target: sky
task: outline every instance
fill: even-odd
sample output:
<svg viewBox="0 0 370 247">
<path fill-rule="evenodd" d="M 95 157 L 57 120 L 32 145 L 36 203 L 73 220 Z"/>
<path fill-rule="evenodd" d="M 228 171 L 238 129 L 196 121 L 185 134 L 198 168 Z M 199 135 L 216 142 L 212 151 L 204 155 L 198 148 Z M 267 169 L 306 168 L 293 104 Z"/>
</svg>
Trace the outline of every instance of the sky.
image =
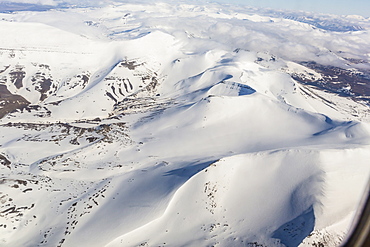
<svg viewBox="0 0 370 247">
<path fill-rule="evenodd" d="M 277 9 L 300 10 L 319 13 L 346 15 L 361 15 L 365 17 L 370 17 L 370 0 L 216 0 L 214 1 L 225 3 L 231 3 L 242 4 L 251 6 L 256 7 L 263 7 Z"/>
<path fill-rule="evenodd" d="M 209 0 L 209 2 L 215 2 L 235 4 L 241 4 L 250 6 L 255 7 L 260 7 L 276 9 L 300 10 L 318 13 L 334 14 L 345 15 L 361 15 L 365 17 L 370 17 L 370 0 Z M 6 2 L 29 3 L 47 5 L 56 5 L 64 2 L 76 4 L 87 3 L 91 4 L 108 2 L 111 0 L 40 0 L 0 0 L 0 4 L 2 2 Z M 116 1 L 127 2 L 124 0 L 118 0 Z M 148 1 L 155 2 L 155 0 L 150 0 Z M 129 1 L 133 2 L 132 0 Z"/>
</svg>

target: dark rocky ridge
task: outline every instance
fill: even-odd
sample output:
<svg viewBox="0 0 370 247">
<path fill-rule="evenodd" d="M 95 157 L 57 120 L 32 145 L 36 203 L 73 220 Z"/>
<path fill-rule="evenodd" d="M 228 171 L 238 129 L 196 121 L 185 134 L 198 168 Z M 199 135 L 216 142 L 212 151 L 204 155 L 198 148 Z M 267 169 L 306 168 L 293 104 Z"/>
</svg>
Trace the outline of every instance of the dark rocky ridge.
<svg viewBox="0 0 370 247">
<path fill-rule="evenodd" d="M 322 79 L 315 80 L 315 79 L 305 77 L 301 75 L 297 74 L 291 74 L 292 78 L 299 82 L 304 84 L 313 86 L 319 89 L 332 93 L 337 94 L 343 97 L 349 97 L 356 101 L 365 101 L 370 106 L 370 72 L 363 72 L 348 70 L 333 66 L 326 66 L 313 62 L 303 62 L 300 64 L 311 69 L 322 75 Z"/>
<path fill-rule="evenodd" d="M 5 85 L 1 84 L 0 85 L 0 119 L 5 116 L 5 115 L 14 111 L 18 109 L 23 109 L 27 107 L 30 103 L 20 95 L 15 95 L 9 92 L 9 91 Z"/>
</svg>

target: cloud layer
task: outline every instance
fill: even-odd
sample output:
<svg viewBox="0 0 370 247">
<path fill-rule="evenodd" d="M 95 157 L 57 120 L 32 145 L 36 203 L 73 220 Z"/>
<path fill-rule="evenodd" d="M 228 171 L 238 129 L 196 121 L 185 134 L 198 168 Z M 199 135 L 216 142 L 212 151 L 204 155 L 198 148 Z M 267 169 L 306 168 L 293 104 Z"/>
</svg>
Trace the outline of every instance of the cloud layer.
<svg viewBox="0 0 370 247">
<path fill-rule="evenodd" d="M 114 39 L 127 38 L 143 35 L 154 29 L 167 33 L 179 38 L 195 51 L 205 51 L 221 45 L 228 50 L 241 49 L 267 52 L 289 60 L 300 61 L 317 61 L 323 64 L 345 67 L 347 58 L 362 60 L 368 63 L 370 58 L 369 32 L 370 26 L 370 20 L 357 16 L 343 16 L 327 15 L 288 11 L 284 12 L 253 8 L 244 6 L 229 6 L 213 3 L 194 5 L 188 1 L 184 1 L 177 4 L 169 3 L 156 3 L 148 4 L 149 0 L 129 0 L 130 4 L 119 4 L 123 1 L 99 0 L 88 1 L 66 0 L 16 0 L 12 2 L 59 6 L 67 4 L 82 6 L 101 6 L 102 9 L 83 17 L 75 18 L 86 18 L 80 22 L 82 26 L 84 21 L 93 19 L 100 28 L 108 30 L 106 35 Z M 53 14 L 45 13 L 30 17 L 30 21 L 43 22 L 57 26 L 62 29 L 81 34 L 84 30 L 75 28 L 78 22 L 74 21 L 73 25 L 67 26 L 69 17 L 65 19 L 64 23 L 53 21 Z M 112 4 L 123 5 L 118 9 L 104 8 L 104 5 Z M 117 22 L 115 18 L 121 19 L 125 14 L 131 14 L 122 22 Z M 112 23 L 120 27 L 119 30 L 111 27 Z M 356 66 L 367 66 L 362 63 Z"/>
</svg>

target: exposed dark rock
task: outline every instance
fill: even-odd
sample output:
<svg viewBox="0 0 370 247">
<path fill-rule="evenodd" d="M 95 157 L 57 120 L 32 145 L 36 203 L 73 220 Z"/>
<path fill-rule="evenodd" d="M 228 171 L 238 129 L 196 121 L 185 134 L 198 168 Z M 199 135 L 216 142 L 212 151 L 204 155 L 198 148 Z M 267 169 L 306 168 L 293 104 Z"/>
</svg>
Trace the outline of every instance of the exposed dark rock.
<svg viewBox="0 0 370 247">
<path fill-rule="evenodd" d="M 30 103 L 26 99 L 19 95 L 15 95 L 10 92 L 5 85 L 0 84 L 0 119 L 4 117 L 5 115 L 14 111 L 18 109 L 23 109 L 27 107 Z"/>
<path fill-rule="evenodd" d="M 370 72 L 362 72 L 350 70 L 343 69 L 338 67 L 330 66 L 326 66 L 313 62 L 302 62 L 301 64 L 317 72 L 322 75 L 322 79 L 315 80 L 317 79 L 308 78 L 298 74 L 291 74 L 292 78 L 301 83 L 313 86 L 325 91 L 337 94 L 344 97 L 350 97 L 356 100 L 364 100 L 370 102 Z"/>
</svg>

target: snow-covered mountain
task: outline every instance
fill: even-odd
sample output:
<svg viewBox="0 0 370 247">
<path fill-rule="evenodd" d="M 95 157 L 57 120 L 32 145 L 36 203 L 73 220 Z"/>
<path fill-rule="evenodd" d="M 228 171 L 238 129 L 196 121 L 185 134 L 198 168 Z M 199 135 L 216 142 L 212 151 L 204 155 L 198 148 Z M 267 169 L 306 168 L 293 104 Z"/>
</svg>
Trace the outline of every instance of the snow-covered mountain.
<svg viewBox="0 0 370 247">
<path fill-rule="evenodd" d="M 370 19 L 336 16 L 336 27 L 356 22 L 361 29 L 340 32 L 314 25 L 291 13 L 285 14 L 245 7 L 215 4 L 111 3 L 97 7 L 48 7 L 46 11 L 31 11 L 7 12 L 0 15 L 0 246 L 299 246 L 336 246 L 346 237 L 369 178 L 370 142 Z M 311 19 L 334 23 L 327 15 Z"/>
</svg>

